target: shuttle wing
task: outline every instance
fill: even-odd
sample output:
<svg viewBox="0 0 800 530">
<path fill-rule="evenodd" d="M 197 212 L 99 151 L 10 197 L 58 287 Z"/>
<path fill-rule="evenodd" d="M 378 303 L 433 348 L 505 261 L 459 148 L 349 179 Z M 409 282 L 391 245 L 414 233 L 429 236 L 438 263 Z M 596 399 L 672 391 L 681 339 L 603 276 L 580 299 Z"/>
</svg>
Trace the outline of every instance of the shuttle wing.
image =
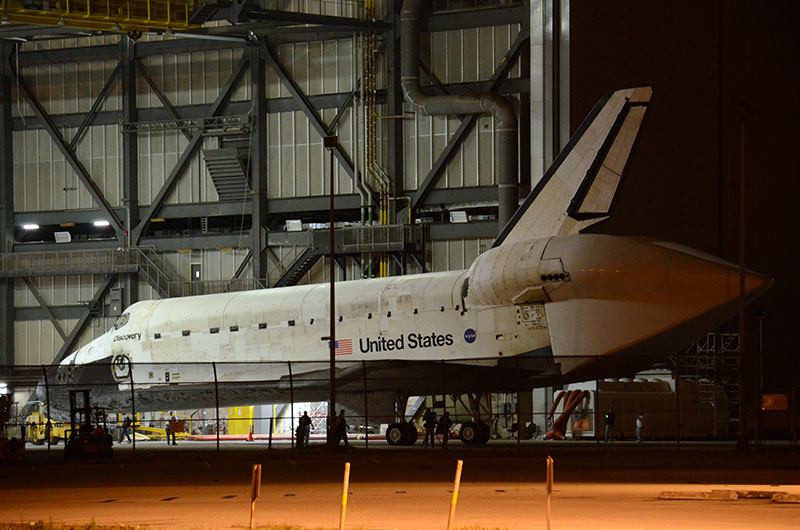
<svg viewBox="0 0 800 530">
<path fill-rule="evenodd" d="M 577 234 L 583 229 L 604 219 L 609 215 L 630 154 L 642 124 L 652 93 L 652 87 L 644 86 L 618 90 L 607 95 L 600 100 L 497 238 L 494 247 L 502 244 L 560 235 Z"/>
</svg>

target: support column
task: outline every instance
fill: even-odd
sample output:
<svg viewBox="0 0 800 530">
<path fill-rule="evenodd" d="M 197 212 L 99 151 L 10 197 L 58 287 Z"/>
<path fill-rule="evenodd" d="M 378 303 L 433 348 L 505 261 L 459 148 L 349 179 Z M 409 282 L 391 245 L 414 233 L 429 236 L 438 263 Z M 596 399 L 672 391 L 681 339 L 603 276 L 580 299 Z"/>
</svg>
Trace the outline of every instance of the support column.
<svg viewBox="0 0 800 530">
<path fill-rule="evenodd" d="M 12 79 L 9 70 L 9 56 L 12 49 L 11 45 L 0 46 L 0 58 L 2 58 L 2 71 L 0 71 L 0 253 L 11 252 L 13 248 L 14 234 L 14 194 L 13 161 L 12 106 Z M 14 357 L 14 278 L 0 279 L 0 365 L 9 365 L 13 363 Z"/>
<path fill-rule="evenodd" d="M 123 244 L 127 249 L 130 245 L 132 232 L 139 222 L 138 148 L 138 135 L 133 128 L 129 133 L 123 135 L 123 183 L 122 198 L 124 211 L 123 216 L 124 235 L 125 239 Z M 127 36 L 122 35 L 122 90 L 123 122 L 134 123 L 138 122 L 136 83 L 135 42 Z M 127 307 L 138 301 L 139 289 L 139 282 L 138 273 L 126 274 L 123 280 L 123 306 Z"/>
<path fill-rule="evenodd" d="M 268 269 L 269 259 L 267 255 L 266 239 L 267 213 L 267 118 L 266 95 L 266 66 L 265 61 L 260 55 L 258 47 L 253 46 L 250 50 L 251 58 L 251 76 L 253 104 L 253 127 L 251 151 L 251 183 L 253 192 L 252 199 L 252 224 L 251 235 L 252 269 L 254 278 L 264 281 L 268 278 Z"/>
<path fill-rule="evenodd" d="M 532 390 L 527 390 L 523 391 L 519 391 L 517 399 L 517 419 L 518 427 L 517 434 L 520 439 L 530 439 L 529 432 L 525 429 L 526 424 L 534 422 L 533 411 L 534 413 L 533 394 Z"/>
<path fill-rule="evenodd" d="M 400 63 L 400 49 L 399 16 L 402 5 L 402 0 L 389 0 L 387 11 L 387 22 L 391 24 L 392 30 L 384 35 L 386 45 L 387 77 L 387 115 L 391 117 L 386 121 L 388 144 L 388 166 L 387 171 L 390 182 L 389 195 L 395 199 L 403 196 L 404 172 L 403 135 L 403 120 L 396 117 L 404 115 L 404 98 L 401 86 Z M 400 212 L 411 206 L 409 201 L 401 200 L 391 200 L 389 206 L 389 224 L 406 224 L 408 220 L 407 212 L 400 216 Z M 393 260 L 389 260 L 389 275 L 395 275 L 402 274 L 401 267 Z"/>
<path fill-rule="evenodd" d="M 531 91 L 531 185 L 535 186 L 555 157 L 570 138 L 569 109 L 569 16 L 570 0 L 530 0 L 531 12 L 530 26 L 531 36 L 531 69 L 530 73 Z"/>
</svg>

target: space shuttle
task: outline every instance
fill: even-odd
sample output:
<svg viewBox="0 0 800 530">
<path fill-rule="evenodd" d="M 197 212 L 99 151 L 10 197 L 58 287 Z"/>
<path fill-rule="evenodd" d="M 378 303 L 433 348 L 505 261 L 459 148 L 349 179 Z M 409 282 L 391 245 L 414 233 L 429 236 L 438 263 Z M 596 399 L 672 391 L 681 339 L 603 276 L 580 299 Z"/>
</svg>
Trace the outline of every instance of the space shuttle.
<svg viewBox="0 0 800 530">
<path fill-rule="evenodd" d="M 654 357 L 670 355 L 731 318 L 738 311 L 739 271 L 736 265 L 679 244 L 655 239 L 580 233 L 584 229 L 608 217 L 652 97 L 652 87 L 644 86 L 613 91 L 600 100 L 497 238 L 492 248 L 477 257 L 469 269 L 339 282 L 336 286 L 336 395 L 352 403 L 364 403 L 364 394 L 397 396 L 512 391 L 585 380 L 629 376 L 654 364 Z M 148 411 L 326 400 L 329 388 L 329 285 L 319 284 L 137 302 L 126 309 L 111 330 L 69 355 L 48 373 L 51 406 L 65 408 L 68 388 L 93 388 L 92 400 L 110 410 L 130 411 L 134 397 L 136 411 Z M 769 277 L 747 270 L 744 286 L 749 303 L 772 285 Z M 38 386 L 36 399 L 46 400 L 44 385 Z"/>
</svg>

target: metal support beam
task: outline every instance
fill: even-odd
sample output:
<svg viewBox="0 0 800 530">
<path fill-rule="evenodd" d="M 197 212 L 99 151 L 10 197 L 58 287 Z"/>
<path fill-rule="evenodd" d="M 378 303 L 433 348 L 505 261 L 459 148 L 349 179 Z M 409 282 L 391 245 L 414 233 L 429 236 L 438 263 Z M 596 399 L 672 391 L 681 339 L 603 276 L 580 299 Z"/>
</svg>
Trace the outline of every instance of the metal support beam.
<svg viewBox="0 0 800 530">
<path fill-rule="evenodd" d="M 98 112 L 111 90 L 115 81 L 122 69 L 122 63 L 119 62 L 109 77 L 100 93 L 97 97 L 90 110 L 85 116 L 77 131 L 70 142 L 69 149 L 74 152 L 82 137 L 97 117 Z"/>
<path fill-rule="evenodd" d="M 259 39 L 258 46 L 262 56 L 273 70 L 298 104 L 309 120 L 310 124 L 322 138 L 328 135 L 328 127 L 323 121 L 305 94 L 279 61 L 276 51 L 271 45 Z M 333 151 L 336 159 L 348 175 L 353 179 L 355 174 L 352 161 L 347 153 L 341 147 L 340 143 Z"/>
<path fill-rule="evenodd" d="M 90 322 L 96 309 L 100 307 L 111 286 L 114 284 L 117 274 L 109 274 L 105 279 L 98 289 L 90 302 L 84 314 L 72 330 L 52 362 L 53 365 L 59 364 L 73 349 L 77 343 L 81 335 Z"/>
<path fill-rule="evenodd" d="M 13 248 L 14 236 L 14 174 L 12 116 L 12 75 L 9 64 L 9 57 L 14 45 L 1 45 L 0 50 L 0 127 L 0 253 L 10 252 Z M 0 365 L 12 365 L 14 358 L 14 278 L 0 279 Z"/>
<path fill-rule="evenodd" d="M 172 104 L 162 90 L 157 86 L 140 61 L 134 59 L 133 63 L 142 77 L 162 104 L 164 108 L 172 119 L 179 123 L 182 123 L 182 118 L 177 110 Z M 191 131 L 184 127 L 181 130 L 188 141 L 193 137 Z M 134 123 L 139 120 L 133 120 L 129 119 L 127 123 Z"/>
<path fill-rule="evenodd" d="M 420 204 L 424 203 L 427 195 L 436 184 L 453 155 L 457 152 L 466 136 L 472 129 L 477 121 L 477 115 L 471 115 L 462 121 L 459 127 L 437 159 L 429 172 L 412 197 L 412 210 L 416 209 Z M 497 93 L 508 73 L 515 64 L 520 52 L 521 48 L 529 39 L 528 25 L 523 25 L 523 27 L 512 45 L 500 62 L 491 79 L 490 92 Z"/>
<path fill-rule="evenodd" d="M 267 155 L 268 149 L 267 138 L 266 79 L 266 67 L 264 59 L 260 55 L 260 50 L 256 47 L 252 47 L 250 53 L 252 94 L 253 100 L 251 159 L 250 169 L 251 173 L 252 201 L 252 222 L 250 247 L 252 255 L 252 270 L 253 278 L 267 282 L 269 275 L 269 259 L 266 252 L 267 208 L 268 185 L 267 164 Z"/>
<path fill-rule="evenodd" d="M 138 173 L 139 169 L 138 142 L 138 135 L 134 132 L 123 135 L 123 176 L 122 199 L 124 211 L 125 247 L 130 246 L 130 235 L 135 227 L 139 224 L 139 186 Z M 124 121 L 133 122 L 138 121 L 138 112 L 137 108 L 135 42 L 127 36 L 122 36 L 122 58 L 121 62 L 122 78 L 122 106 Z M 123 302 L 124 308 L 138 302 L 139 284 L 139 274 L 129 274 L 124 277 Z"/>
<path fill-rule="evenodd" d="M 25 277 L 23 280 L 35 298 L 57 332 L 65 342 L 67 340 L 67 336 L 60 324 L 37 288 L 29 278 Z"/>
<path fill-rule="evenodd" d="M 137 226 L 131 233 L 131 246 L 137 246 L 151 219 L 157 214 L 168 196 L 173 191 L 179 177 L 183 174 L 192 158 L 202 143 L 203 135 L 197 134 L 192 139 L 163 185 L 161 189 Z M 219 115 L 229 101 L 231 95 L 238 86 L 250 62 L 249 54 L 244 54 L 228 80 L 225 86 L 209 110 L 207 117 L 213 117 Z"/>
<path fill-rule="evenodd" d="M 86 309 L 84 305 L 71 304 L 63 306 L 50 306 L 49 309 L 57 320 L 76 320 L 82 317 Z M 49 319 L 48 315 L 43 308 L 34 306 L 28 307 L 16 307 L 13 314 L 15 321 L 19 322 L 28 321 L 40 321 Z M 111 306 L 105 305 L 101 310 L 105 313 Z"/>
<path fill-rule="evenodd" d="M 360 78 L 356 84 L 356 88 L 350 92 L 338 108 L 337 113 L 333 119 L 327 127 L 328 135 L 335 135 L 338 130 L 339 122 L 343 119 L 345 114 L 352 108 L 353 101 L 360 85 Z"/>
<path fill-rule="evenodd" d="M 389 195 L 393 198 L 403 197 L 404 171 L 403 119 L 397 116 L 404 116 L 404 98 L 401 86 L 401 52 L 399 23 L 399 16 L 402 5 L 402 0 L 389 0 L 387 7 L 387 21 L 392 28 L 385 36 L 385 40 L 387 64 L 387 115 L 390 116 L 387 126 L 388 153 L 387 170 L 389 181 Z M 400 224 L 408 222 L 408 216 L 398 216 L 399 212 L 404 209 L 408 201 L 390 200 L 388 224 Z M 389 275 L 396 275 L 402 272 L 402 268 L 394 262 L 390 262 Z"/>
<path fill-rule="evenodd" d="M 318 111 L 326 109 L 337 109 L 337 113 L 351 96 L 352 92 L 344 92 L 306 96 L 308 100 Z M 477 81 L 475 82 L 444 84 L 445 92 L 452 94 L 464 94 L 489 91 L 491 81 Z M 184 122 L 188 120 L 199 121 L 208 114 L 211 104 L 194 104 L 175 107 L 175 111 Z M 269 113 L 289 112 L 303 110 L 293 97 L 267 98 L 267 109 Z M 140 122 L 176 121 L 169 111 L 161 107 L 139 109 Z M 79 127 L 86 116 L 82 113 L 66 113 L 68 114 L 50 115 L 51 119 L 57 128 Z M 509 78 L 504 81 L 499 94 L 527 93 L 530 89 L 529 78 Z M 123 120 L 122 110 L 98 111 L 92 125 L 117 125 Z M 13 130 L 36 130 L 45 128 L 44 124 L 35 117 L 14 117 L 13 122 Z M 251 110 L 251 101 L 237 101 L 229 103 L 223 112 L 218 116 L 243 116 Z M 382 89 L 376 92 L 376 101 L 380 104 L 386 103 L 387 91 Z M 436 95 L 442 92 L 436 87 L 424 86 L 422 91 L 427 95 Z"/>
<path fill-rule="evenodd" d="M 385 23 L 369 21 L 356 18 L 322 15 L 292 11 L 285 11 L 270 9 L 252 9 L 246 14 L 250 20 L 266 20 L 272 22 L 278 21 L 285 24 L 300 25 L 310 24 L 317 25 L 326 26 L 355 31 L 362 31 L 377 32 L 389 29 Z"/>
<path fill-rule="evenodd" d="M 75 153 L 64 140 L 63 136 L 22 78 L 20 72 L 15 72 L 17 82 L 20 91 L 25 97 L 35 114 L 45 126 L 51 138 L 70 166 L 76 173 L 89 192 L 96 204 L 100 206 L 114 230 L 119 241 L 124 241 L 124 229 L 121 221 L 105 198 L 99 187 L 95 184 L 84 165 L 77 157 Z"/>
</svg>

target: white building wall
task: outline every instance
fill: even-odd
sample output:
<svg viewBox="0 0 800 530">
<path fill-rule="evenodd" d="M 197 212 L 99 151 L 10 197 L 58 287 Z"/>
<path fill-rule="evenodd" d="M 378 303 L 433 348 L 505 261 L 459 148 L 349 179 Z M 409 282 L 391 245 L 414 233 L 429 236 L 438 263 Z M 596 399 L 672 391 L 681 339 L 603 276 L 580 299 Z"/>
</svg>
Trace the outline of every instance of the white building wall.
<svg viewBox="0 0 800 530">
<path fill-rule="evenodd" d="M 329 192 L 328 154 L 322 146 L 322 139 L 302 111 L 269 114 L 267 132 L 269 198 L 325 195 Z M 94 201 L 44 129 L 14 132 L 15 210 L 24 211 L 96 208 Z M 423 57 L 444 84 L 488 80 L 518 34 L 519 26 L 495 27 L 443 32 L 424 36 L 422 45 Z M 211 104 L 217 98 L 245 50 L 220 50 L 142 58 L 144 68 L 174 106 Z M 56 115 L 88 112 L 118 62 L 113 60 L 24 67 L 22 73 L 46 111 Z M 350 92 L 354 86 L 354 57 L 358 52 L 350 38 L 326 42 L 284 45 L 277 49 L 281 61 L 308 96 Z M 404 126 L 405 189 L 416 189 L 460 123 L 456 116 L 429 117 L 411 113 L 407 104 Z M 111 205 L 122 206 L 122 137 L 119 125 L 90 126 L 78 145 L 78 156 Z M 494 118 L 482 115 L 443 175 L 438 187 L 486 186 L 494 184 Z M 139 199 L 142 206 L 151 203 L 189 142 L 180 131 L 139 133 Z M 186 282 L 192 262 L 201 262 L 204 281 L 229 280 L 247 254 L 247 249 L 222 249 L 197 252 L 171 252 L 164 256 Z M 21 364 L 49 363 L 63 342 L 49 321 L 15 323 L 17 349 L 15 361 Z M 461 241 L 433 241 L 428 247 L 427 268 L 435 271 L 467 268 L 478 254 L 490 246 L 492 240 L 468 239 Z M 90 300 L 103 278 L 86 276 L 36 279 L 44 297 L 53 305 L 68 305 Z M 218 198 L 200 153 L 193 157 L 167 203 L 215 202 Z M 356 16 L 357 0 L 289 0 L 288 5 L 302 12 Z M 118 43 L 118 36 L 32 41 L 19 46 L 22 51 L 80 47 Z M 348 110 L 338 129 L 340 145 L 355 159 L 356 121 Z M 140 109 L 161 108 L 162 104 L 140 75 L 137 86 L 137 103 Z M 267 68 L 267 98 L 291 98 L 290 94 L 271 69 Z M 300 283 L 328 281 L 327 259 L 322 258 Z M 113 322 L 113 318 L 98 318 L 81 338 L 82 345 L 105 331 Z M 336 163 L 336 193 L 355 193 L 352 179 Z M 120 79 L 114 85 L 101 110 L 119 110 L 122 106 Z M 249 71 L 232 97 L 233 101 L 250 101 L 252 89 Z M 34 113 L 15 90 L 14 116 L 32 120 Z M 23 284 L 17 286 L 17 307 L 38 306 Z M 144 280 L 139 282 L 139 299 L 153 299 L 159 296 Z M 289 266 L 297 249 L 275 248 L 273 252 Z M 362 270 L 348 258 L 346 279 L 359 279 Z M 386 134 L 378 139 L 379 159 L 387 161 Z M 336 115 L 337 109 L 326 109 L 320 114 L 327 124 Z M 76 134 L 76 127 L 61 130 L 67 142 Z M 64 321 L 62 325 L 68 334 L 77 321 Z M 206 139 L 203 147 L 216 148 L 216 140 Z M 272 263 L 271 284 L 280 275 Z M 387 85 L 383 73 L 378 78 L 379 89 Z M 241 277 L 252 277 L 251 267 L 247 265 Z M 379 129 L 385 131 L 389 120 L 379 120 Z M 169 38 L 144 36 L 142 42 Z M 379 18 L 383 17 L 384 3 L 379 1 Z M 519 76 L 519 67 L 515 67 L 510 76 Z M 409 259 L 409 272 L 416 272 L 413 264 Z M 271 0 L 260 0 L 268 8 Z"/>
<path fill-rule="evenodd" d="M 489 80 L 519 33 L 519 26 L 499 26 L 482 28 L 423 34 L 421 41 L 421 51 L 424 60 L 442 83 L 447 84 Z M 406 104 L 405 108 L 407 117 L 404 122 L 405 189 L 416 189 L 424 179 L 461 123 L 457 116 L 427 116 L 413 112 L 410 105 Z M 494 185 L 496 181 L 493 164 L 495 127 L 494 118 L 488 115 L 480 115 L 476 126 L 465 138 L 461 148 L 451 160 L 436 187 L 443 188 Z M 519 76 L 519 65 L 511 70 L 510 77 Z M 428 83 L 423 73 L 422 84 Z"/>
</svg>

